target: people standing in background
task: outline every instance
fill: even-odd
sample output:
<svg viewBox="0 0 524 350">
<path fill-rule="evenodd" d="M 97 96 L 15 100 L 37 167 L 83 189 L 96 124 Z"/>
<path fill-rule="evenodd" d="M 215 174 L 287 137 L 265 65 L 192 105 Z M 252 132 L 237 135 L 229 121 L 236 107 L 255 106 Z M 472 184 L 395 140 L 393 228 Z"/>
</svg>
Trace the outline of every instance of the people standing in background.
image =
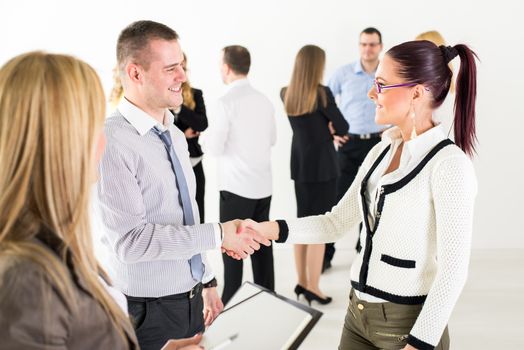
<svg viewBox="0 0 524 350">
<path fill-rule="evenodd" d="M 212 223 L 200 224 L 198 209 L 195 199 L 195 178 L 188 154 L 186 137 L 174 124 L 174 116 L 169 110 L 182 105 L 182 83 L 186 80 L 183 68 L 183 56 L 176 32 L 165 25 L 151 21 L 138 21 L 129 25 L 120 33 L 117 43 L 117 58 L 124 95 L 117 108 L 106 121 L 104 131 L 107 138 L 107 145 L 100 162 L 100 177 L 97 183 L 97 192 L 104 229 L 104 241 L 110 252 L 108 260 L 116 287 L 126 295 L 130 313 L 133 317 L 141 350 L 157 350 L 170 338 L 186 338 L 203 331 L 224 308 L 216 290 L 217 282 L 204 254 L 206 250 L 221 248 L 236 257 L 245 257 L 269 242 L 261 236 L 247 231 L 237 232 L 238 221 L 229 221 L 223 224 Z"/>
<path fill-rule="evenodd" d="M 207 153 L 217 157 L 218 165 L 218 178 L 220 194 L 220 220 L 244 219 L 249 218 L 255 220 L 268 220 L 272 193 L 271 150 L 276 141 L 276 125 L 274 115 L 274 107 L 267 97 L 253 87 L 247 78 L 251 63 L 250 52 L 244 47 L 236 45 L 225 47 L 222 52 L 221 74 L 223 82 L 228 86 L 228 91 L 218 101 L 216 110 L 207 133 L 204 148 Z M 260 248 L 251 258 L 254 282 L 270 290 L 274 290 L 273 250 L 271 246 Z M 224 288 L 222 296 L 223 303 L 227 303 L 242 283 L 243 263 L 223 253 L 224 269 Z"/>
<path fill-rule="evenodd" d="M 205 176 L 202 162 L 203 154 L 199 139 L 200 133 L 204 131 L 208 126 L 206 111 L 202 90 L 197 89 L 192 87 L 187 79 L 182 85 L 183 104 L 177 108 L 171 110 L 175 116 L 174 123 L 185 135 L 188 146 L 188 150 L 196 181 L 196 201 L 198 206 L 200 217 L 200 223 L 204 223 L 204 206 L 205 184 Z M 184 52 L 184 59 L 182 66 L 187 75 L 187 57 Z"/>
<path fill-rule="evenodd" d="M 289 86 L 282 89 L 281 95 L 293 132 L 291 155 L 291 176 L 295 183 L 295 189 L 297 205 L 297 216 L 302 217 L 327 213 L 336 204 L 337 196 L 337 186 L 336 182 L 340 172 L 332 136 L 329 126 L 332 122 L 334 134 L 342 137 L 348 133 L 348 124 L 337 107 L 335 100 L 329 88 L 321 85 L 325 67 L 325 51 L 318 47 L 313 45 L 308 45 L 301 48 L 297 54 Z M 298 299 L 299 295 L 303 293 L 308 302 L 315 300 L 322 304 L 331 302 L 331 297 L 327 297 L 320 289 L 319 282 L 324 256 L 325 244 L 296 244 L 294 248 L 296 269 L 298 280 L 295 290 Z"/>
<path fill-rule="evenodd" d="M 339 145 L 337 154 L 341 172 L 337 182 L 337 200 L 342 198 L 353 182 L 360 166 L 368 153 L 380 140 L 382 131 L 386 129 L 384 125 L 378 125 L 375 121 L 375 104 L 368 98 L 367 93 L 373 84 L 375 73 L 379 63 L 379 56 L 383 46 L 381 32 L 375 28 L 369 27 L 360 32 L 359 45 L 360 58 L 356 61 L 341 67 L 337 69 L 330 79 L 328 85 L 335 97 L 339 96 L 338 105 L 342 113 L 349 124 L 349 138 Z M 335 250 L 334 244 L 327 244 L 324 264 L 329 269 Z M 360 241 L 358 241 L 356 249 L 360 251 Z"/>
<path fill-rule="evenodd" d="M 453 115 L 453 100 L 454 99 L 450 98 L 445 100 L 443 104 L 439 108 L 434 111 L 434 118 L 435 122 L 442 124 L 443 129 L 453 141 L 452 128 L 453 118 L 449 117 Z M 438 46 L 445 45 L 446 47 L 446 43 L 443 37 L 439 32 L 435 30 L 424 32 L 418 35 L 414 40 L 426 40 L 432 42 Z M 454 95 L 455 89 L 454 77 L 452 80 L 449 93 Z M 451 62 L 449 66 L 453 74 L 453 67 Z"/>
</svg>

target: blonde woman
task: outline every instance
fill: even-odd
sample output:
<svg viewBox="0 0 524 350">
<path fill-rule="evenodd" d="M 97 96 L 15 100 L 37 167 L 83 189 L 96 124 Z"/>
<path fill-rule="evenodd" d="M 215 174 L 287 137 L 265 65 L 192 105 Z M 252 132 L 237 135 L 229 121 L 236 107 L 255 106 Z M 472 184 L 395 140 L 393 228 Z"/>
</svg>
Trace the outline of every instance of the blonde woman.
<svg viewBox="0 0 524 350">
<path fill-rule="evenodd" d="M 113 86 L 110 94 L 109 99 L 110 106 L 112 110 L 116 109 L 122 98 L 124 93 L 123 85 L 122 84 L 119 73 L 118 65 L 115 65 L 115 66 L 112 71 L 113 75 Z"/>
<path fill-rule="evenodd" d="M 98 77 L 90 66 L 70 56 L 33 52 L 14 57 L 0 69 L 0 181 L 0 337 L 3 349 L 138 349 L 136 337 L 125 310 L 125 300 L 110 288 L 107 278 L 94 257 L 88 214 L 90 188 L 96 179 L 96 165 L 104 148 L 103 126 L 105 111 L 104 94 Z M 170 341 L 164 349 L 179 349 L 181 345 L 200 341 L 198 337 L 190 340 Z M 123 308 L 110 294 L 124 300 Z"/>
<path fill-rule="evenodd" d="M 327 87 L 321 85 L 325 64 L 325 52 L 319 47 L 312 45 L 307 45 L 300 49 L 297 55 L 289 87 L 283 89 L 281 93 L 293 132 L 291 156 L 291 176 L 295 183 L 298 217 L 323 214 L 331 209 L 336 203 L 336 181 L 339 171 L 332 135 L 329 125 L 332 124 L 336 135 L 343 137 L 348 131 L 348 124 L 337 107 L 333 95 Z M 314 300 L 322 304 L 331 302 L 331 298 L 324 295 L 319 286 L 319 280 L 321 272 L 325 248 L 325 244 L 296 244 L 294 249 L 298 283 L 295 288 L 297 298 L 303 293 L 309 303 Z"/>
<path fill-rule="evenodd" d="M 196 201 L 198 206 L 200 217 L 200 223 L 204 223 L 204 207 L 205 185 L 205 176 L 202 161 L 204 153 L 199 142 L 200 133 L 207 129 L 208 123 L 202 89 L 197 89 L 192 87 L 188 79 L 182 83 L 182 88 L 183 104 L 176 109 L 170 111 L 175 115 L 174 123 L 184 134 L 186 138 L 191 163 L 195 175 L 196 183 Z M 184 52 L 182 67 L 187 75 L 187 57 Z"/>
</svg>

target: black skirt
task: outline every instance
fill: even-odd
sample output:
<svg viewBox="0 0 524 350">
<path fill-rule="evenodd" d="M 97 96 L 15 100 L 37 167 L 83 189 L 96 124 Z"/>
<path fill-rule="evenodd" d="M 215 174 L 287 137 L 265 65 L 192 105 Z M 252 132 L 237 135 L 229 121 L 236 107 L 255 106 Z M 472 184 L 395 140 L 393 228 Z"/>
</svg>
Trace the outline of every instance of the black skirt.
<svg viewBox="0 0 524 350">
<path fill-rule="evenodd" d="M 336 178 L 331 180 L 323 182 L 295 182 L 295 189 L 297 204 L 297 217 L 303 217 L 313 215 L 318 215 L 323 214 L 330 210 L 336 203 L 336 195 L 337 191 L 336 182 Z"/>
</svg>

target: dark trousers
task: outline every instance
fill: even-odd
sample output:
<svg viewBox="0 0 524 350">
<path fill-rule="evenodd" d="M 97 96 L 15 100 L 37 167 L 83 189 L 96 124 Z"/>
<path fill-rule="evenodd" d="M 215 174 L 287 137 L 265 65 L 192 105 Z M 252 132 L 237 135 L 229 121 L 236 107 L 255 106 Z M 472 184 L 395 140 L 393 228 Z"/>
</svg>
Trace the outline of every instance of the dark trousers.
<svg viewBox="0 0 524 350">
<path fill-rule="evenodd" d="M 341 172 L 341 173 L 337 181 L 337 202 L 340 201 L 353 182 L 357 174 L 359 169 L 368 153 L 376 144 L 380 142 L 380 137 L 376 137 L 369 139 L 359 139 L 351 136 L 347 143 L 338 149 L 337 156 Z M 334 243 L 327 243 L 324 259 L 326 261 L 331 261 L 335 253 Z M 359 244 L 357 241 L 357 250 L 359 250 Z"/>
<path fill-rule="evenodd" d="M 176 339 L 190 337 L 204 330 L 202 287 L 200 283 L 195 289 L 195 294 L 187 293 L 155 298 L 144 298 L 127 296 L 129 313 L 132 318 L 141 350 L 158 350 L 162 348 L 169 339 Z"/>
<path fill-rule="evenodd" d="M 248 199 L 227 191 L 220 191 L 220 221 L 223 222 L 235 219 L 245 219 L 249 218 L 258 222 L 269 220 L 269 213 L 271 200 L 271 196 L 266 198 L 258 199 Z M 273 253 L 272 246 L 268 247 L 262 245 L 260 249 L 251 256 L 252 267 L 254 279 L 254 283 L 273 291 L 275 287 L 274 278 Z M 243 272 L 243 261 L 236 260 L 223 253 L 224 271 L 224 288 L 222 296 L 222 300 L 225 305 L 241 285 Z"/>
<path fill-rule="evenodd" d="M 204 207 L 205 185 L 205 177 L 202 162 L 201 160 L 198 164 L 193 167 L 194 172 L 196 180 L 196 200 L 199 211 L 200 217 L 200 223 L 205 223 L 204 214 Z"/>
</svg>

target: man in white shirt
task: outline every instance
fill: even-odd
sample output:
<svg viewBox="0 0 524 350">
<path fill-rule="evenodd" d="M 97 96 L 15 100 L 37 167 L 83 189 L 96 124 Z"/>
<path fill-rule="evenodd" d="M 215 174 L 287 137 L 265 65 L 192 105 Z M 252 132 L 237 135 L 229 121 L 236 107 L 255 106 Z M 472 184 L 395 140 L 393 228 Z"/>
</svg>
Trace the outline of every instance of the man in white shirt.
<svg viewBox="0 0 524 350">
<path fill-rule="evenodd" d="M 220 194 L 220 220 L 243 219 L 249 218 L 258 221 L 265 221 L 269 219 L 270 202 L 272 193 L 271 159 L 271 147 L 276 143 L 276 127 L 273 107 L 268 98 L 251 86 L 247 78 L 251 61 L 249 51 L 244 47 L 236 45 L 223 48 L 221 71 L 223 81 L 229 88 L 226 94 L 219 99 L 217 108 L 210 125 L 205 146 L 207 153 L 218 157 L 219 186 Z M 274 291 L 274 275 L 272 247 L 263 247 L 252 256 L 254 282 Z M 224 267 L 224 288 L 222 299 L 225 304 L 242 284 L 243 263 L 223 253 Z"/>
</svg>

